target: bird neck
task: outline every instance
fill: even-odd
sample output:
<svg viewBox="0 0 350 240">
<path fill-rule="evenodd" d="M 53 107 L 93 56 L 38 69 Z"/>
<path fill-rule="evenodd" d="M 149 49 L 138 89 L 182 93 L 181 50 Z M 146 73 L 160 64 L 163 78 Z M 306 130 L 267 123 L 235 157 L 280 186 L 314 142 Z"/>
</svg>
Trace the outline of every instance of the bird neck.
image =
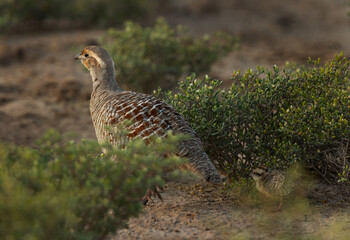
<svg viewBox="0 0 350 240">
<path fill-rule="evenodd" d="M 93 91 L 105 90 L 122 91 L 122 90 L 119 86 L 116 81 L 114 68 L 108 69 L 107 68 L 102 70 L 96 71 L 90 71 L 90 74 L 92 78 L 93 86 Z"/>
<path fill-rule="evenodd" d="M 265 182 L 269 176 L 269 174 L 267 173 L 265 173 L 261 176 L 260 181 L 261 182 Z"/>
</svg>

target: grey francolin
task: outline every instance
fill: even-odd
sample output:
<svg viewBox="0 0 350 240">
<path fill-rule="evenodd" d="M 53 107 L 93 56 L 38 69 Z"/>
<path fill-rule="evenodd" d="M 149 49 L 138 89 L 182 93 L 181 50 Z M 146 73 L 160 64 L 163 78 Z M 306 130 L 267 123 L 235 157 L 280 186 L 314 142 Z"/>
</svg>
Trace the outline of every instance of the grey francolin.
<svg viewBox="0 0 350 240">
<path fill-rule="evenodd" d="M 75 56 L 75 59 L 79 59 L 89 71 L 92 78 L 93 87 L 90 102 L 90 109 L 92 120 L 97 138 L 100 143 L 108 142 L 115 146 L 123 139 L 117 139 L 111 131 L 118 129 L 118 125 L 125 120 L 129 120 L 131 124 L 128 128 L 129 131 L 128 138 L 140 137 L 146 140 L 153 136 L 166 137 L 167 131 L 170 130 L 175 134 L 180 133 L 189 135 L 191 138 L 180 143 L 178 155 L 189 158 L 188 167 L 201 175 L 207 181 L 216 184 L 221 183 L 220 175 L 203 149 L 201 141 L 195 132 L 179 113 L 166 103 L 148 95 L 124 90 L 119 87 L 116 81 L 114 62 L 105 49 L 97 46 L 88 46 L 79 54 Z M 158 195 L 157 191 L 153 194 Z"/>
<path fill-rule="evenodd" d="M 282 171 L 276 170 L 269 171 L 269 169 L 263 166 L 259 166 L 259 167 L 253 170 L 251 174 L 252 178 L 255 180 L 256 184 L 257 190 L 266 196 L 270 198 L 279 198 L 280 202 L 277 211 L 281 209 L 283 202 L 283 197 L 289 194 L 293 189 L 294 185 L 291 179 L 287 173 Z"/>
</svg>

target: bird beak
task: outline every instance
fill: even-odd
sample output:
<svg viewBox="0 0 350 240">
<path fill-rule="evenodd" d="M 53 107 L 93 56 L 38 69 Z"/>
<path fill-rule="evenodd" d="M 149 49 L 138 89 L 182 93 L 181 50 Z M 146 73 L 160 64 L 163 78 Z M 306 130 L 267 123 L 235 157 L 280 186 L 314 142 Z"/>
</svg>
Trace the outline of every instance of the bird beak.
<svg viewBox="0 0 350 240">
<path fill-rule="evenodd" d="M 77 60 L 81 59 L 82 58 L 81 54 L 77 54 L 74 59 Z"/>
</svg>

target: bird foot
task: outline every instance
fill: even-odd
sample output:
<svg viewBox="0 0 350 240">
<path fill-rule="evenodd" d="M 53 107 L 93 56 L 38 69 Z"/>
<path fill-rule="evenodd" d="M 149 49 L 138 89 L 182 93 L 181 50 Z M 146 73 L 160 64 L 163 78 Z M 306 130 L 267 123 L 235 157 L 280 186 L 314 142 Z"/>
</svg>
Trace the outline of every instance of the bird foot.
<svg viewBox="0 0 350 240">
<path fill-rule="evenodd" d="M 163 200 L 161 195 L 158 190 L 157 187 L 159 188 L 159 190 L 163 191 L 163 188 L 160 186 L 155 186 L 153 187 L 152 188 L 147 190 L 146 195 L 142 198 L 143 202 L 144 206 L 145 205 L 149 202 L 153 202 L 152 196 L 155 197 L 160 198 L 158 199 Z"/>
<path fill-rule="evenodd" d="M 273 212 L 277 212 L 281 211 L 281 209 L 283 204 L 283 200 L 281 197 L 280 202 L 278 208 Z"/>
<path fill-rule="evenodd" d="M 275 212 L 276 213 L 281 211 L 281 208 L 279 207 L 275 209 L 271 212 Z"/>
</svg>

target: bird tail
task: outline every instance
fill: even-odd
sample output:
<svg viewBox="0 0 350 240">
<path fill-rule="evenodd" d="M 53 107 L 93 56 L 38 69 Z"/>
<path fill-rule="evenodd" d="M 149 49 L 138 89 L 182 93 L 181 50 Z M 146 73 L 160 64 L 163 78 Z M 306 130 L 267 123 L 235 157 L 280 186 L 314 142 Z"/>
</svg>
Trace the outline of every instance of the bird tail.
<svg viewBox="0 0 350 240">
<path fill-rule="evenodd" d="M 204 151 L 200 142 L 194 141 L 184 141 L 181 147 L 180 155 L 189 159 L 188 167 L 201 175 L 206 181 L 214 184 L 218 184 L 222 183 L 221 175 L 219 173 L 212 162 L 211 161 L 208 156 Z"/>
</svg>

